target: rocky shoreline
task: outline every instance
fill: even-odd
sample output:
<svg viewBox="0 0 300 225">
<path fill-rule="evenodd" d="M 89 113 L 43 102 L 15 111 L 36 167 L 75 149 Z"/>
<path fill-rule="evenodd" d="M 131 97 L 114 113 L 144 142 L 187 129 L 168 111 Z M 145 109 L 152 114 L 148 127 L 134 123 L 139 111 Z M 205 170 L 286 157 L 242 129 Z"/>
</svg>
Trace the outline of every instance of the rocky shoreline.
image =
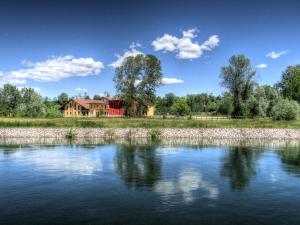
<svg viewBox="0 0 300 225">
<path fill-rule="evenodd" d="M 70 131 L 75 137 L 82 138 L 103 138 L 107 137 L 122 138 L 132 137 L 133 138 L 149 138 L 154 132 L 162 138 L 215 138 L 238 139 L 300 139 L 300 129 L 280 129 L 258 128 L 201 128 L 197 129 L 183 128 L 182 129 L 176 128 L 146 129 L 148 128 L 114 128 L 116 129 L 108 128 L 78 128 L 74 129 L 66 128 L 0 128 L 0 138 L 64 138 Z"/>
</svg>

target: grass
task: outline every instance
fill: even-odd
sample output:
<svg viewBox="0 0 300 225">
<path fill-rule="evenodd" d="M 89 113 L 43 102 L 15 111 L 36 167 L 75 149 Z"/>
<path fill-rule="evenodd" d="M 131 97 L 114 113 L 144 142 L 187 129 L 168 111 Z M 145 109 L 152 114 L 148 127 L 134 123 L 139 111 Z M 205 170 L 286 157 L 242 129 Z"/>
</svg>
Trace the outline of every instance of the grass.
<svg viewBox="0 0 300 225">
<path fill-rule="evenodd" d="M 80 128 L 78 127 L 105 128 L 294 128 L 292 129 L 300 128 L 300 120 L 288 121 L 274 121 L 268 118 L 258 119 L 208 119 L 202 120 L 182 118 L 168 118 L 164 119 L 160 118 L 122 118 L 102 117 L 100 118 L 55 118 L 51 119 L 43 118 L 0 118 L 0 127 L 69 127 L 67 128 L 75 127 Z"/>
</svg>

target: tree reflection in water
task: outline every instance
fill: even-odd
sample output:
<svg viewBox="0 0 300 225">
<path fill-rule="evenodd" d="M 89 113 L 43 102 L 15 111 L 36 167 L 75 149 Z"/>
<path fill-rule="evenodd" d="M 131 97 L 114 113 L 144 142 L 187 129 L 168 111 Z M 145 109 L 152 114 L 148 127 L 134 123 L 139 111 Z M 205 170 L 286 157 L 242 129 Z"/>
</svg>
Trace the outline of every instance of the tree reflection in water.
<svg viewBox="0 0 300 225">
<path fill-rule="evenodd" d="M 295 174 L 295 175 L 300 177 L 300 149 L 298 148 L 293 147 L 289 147 L 278 151 L 278 153 L 280 157 L 283 164 L 283 169 L 288 172 Z"/>
<path fill-rule="evenodd" d="M 221 172 L 221 175 L 230 178 L 230 185 L 232 189 L 237 190 L 241 190 L 245 188 L 249 183 L 252 177 L 256 175 L 256 162 L 262 152 L 261 150 L 254 150 L 253 148 L 240 146 L 241 147 L 234 147 L 230 148 L 226 155 L 223 159 L 223 164 Z"/>
<path fill-rule="evenodd" d="M 156 153 L 156 146 L 152 146 L 148 145 L 147 146 L 125 145 L 118 145 L 115 158 L 115 168 L 117 172 L 125 182 L 127 185 L 137 187 L 153 187 L 160 178 L 161 174 L 161 159 Z"/>
</svg>

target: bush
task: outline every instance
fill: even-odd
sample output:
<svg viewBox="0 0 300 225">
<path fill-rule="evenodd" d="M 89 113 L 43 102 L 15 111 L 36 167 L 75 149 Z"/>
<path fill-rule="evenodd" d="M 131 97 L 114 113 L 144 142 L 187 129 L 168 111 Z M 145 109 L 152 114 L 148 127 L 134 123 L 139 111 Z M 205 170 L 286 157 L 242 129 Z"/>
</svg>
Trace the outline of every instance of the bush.
<svg viewBox="0 0 300 225">
<path fill-rule="evenodd" d="M 296 119 L 299 113 L 299 105 L 296 101 L 292 101 L 285 99 L 281 99 L 272 109 L 272 118 L 275 120 L 292 120 Z"/>
<path fill-rule="evenodd" d="M 161 137 L 161 130 L 159 129 L 151 129 L 150 133 L 150 137 L 151 141 L 157 142 L 160 141 Z"/>
<path fill-rule="evenodd" d="M 50 118 L 58 118 L 63 116 L 63 115 L 60 110 L 60 106 L 56 104 L 50 104 L 46 106 L 45 109 L 45 117 Z"/>
<path fill-rule="evenodd" d="M 179 98 L 175 100 L 175 102 L 172 107 L 171 110 L 174 115 L 181 116 L 188 115 L 190 113 L 190 109 L 187 103 L 186 99 L 182 98 Z"/>
</svg>

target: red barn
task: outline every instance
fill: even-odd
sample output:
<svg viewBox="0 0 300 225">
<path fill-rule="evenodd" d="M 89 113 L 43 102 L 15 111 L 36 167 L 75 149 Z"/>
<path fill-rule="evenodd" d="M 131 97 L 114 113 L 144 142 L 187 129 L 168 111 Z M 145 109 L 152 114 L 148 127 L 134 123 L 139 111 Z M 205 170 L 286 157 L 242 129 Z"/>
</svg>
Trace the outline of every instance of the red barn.
<svg viewBox="0 0 300 225">
<path fill-rule="evenodd" d="M 121 101 L 120 97 L 103 97 L 102 100 L 104 101 L 105 107 L 105 115 L 110 116 L 122 116 L 124 115 L 124 111 L 122 107 L 121 106 Z"/>
</svg>

